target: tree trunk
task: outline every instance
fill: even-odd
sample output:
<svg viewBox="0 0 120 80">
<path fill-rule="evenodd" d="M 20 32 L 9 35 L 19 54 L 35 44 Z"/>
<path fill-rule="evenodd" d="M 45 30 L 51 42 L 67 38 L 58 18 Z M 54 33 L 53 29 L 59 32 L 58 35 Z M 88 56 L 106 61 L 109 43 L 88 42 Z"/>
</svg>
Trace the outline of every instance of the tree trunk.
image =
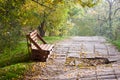
<svg viewBox="0 0 120 80">
<path fill-rule="evenodd" d="M 38 27 L 40 34 L 41 37 L 44 37 L 45 35 L 45 30 L 44 29 L 45 25 L 45 21 L 43 21 Z"/>
<path fill-rule="evenodd" d="M 110 39 L 113 39 L 113 35 L 112 24 L 112 2 L 108 1 L 109 5 L 109 15 L 108 19 L 109 23 L 109 31 L 108 35 Z"/>
</svg>

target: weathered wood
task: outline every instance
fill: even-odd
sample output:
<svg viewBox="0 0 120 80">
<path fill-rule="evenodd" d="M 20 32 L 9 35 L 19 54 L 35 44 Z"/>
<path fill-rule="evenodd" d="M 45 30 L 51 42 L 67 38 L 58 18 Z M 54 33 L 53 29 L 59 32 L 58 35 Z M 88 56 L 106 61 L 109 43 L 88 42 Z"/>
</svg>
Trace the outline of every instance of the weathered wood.
<svg viewBox="0 0 120 80">
<path fill-rule="evenodd" d="M 41 36 L 38 34 L 37 33 L 37 37 L 45 44 L 47 44 L 47 42 L 43 40 Z"/>
<path fill-rule="evenodd" d="M 50 44 L 46 44 L 48 43 L 38 34 L 37 30 L 33 30 L 35 31 L 29 33 L 28 35 L 27 33 L 27 41 L 29 53 L 31 53 L 30 56 L 32 60 L 41 61 L 46 61 L 48 57 L 48 54 L 49 56 L 52 51 L 54 46 L 55 45 Z M 43 44 L 38 43 L 38 40 L 42 41 Z"/>
</svg>

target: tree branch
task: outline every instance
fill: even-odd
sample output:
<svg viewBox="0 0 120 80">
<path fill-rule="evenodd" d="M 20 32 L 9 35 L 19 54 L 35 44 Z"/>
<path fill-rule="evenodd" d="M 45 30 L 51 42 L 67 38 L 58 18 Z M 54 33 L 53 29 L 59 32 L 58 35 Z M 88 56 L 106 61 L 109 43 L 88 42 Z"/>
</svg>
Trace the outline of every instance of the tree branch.
<svg viewBox="0 0 120 80">
<path fill-rule="evenodd" d="M 111 6 L 113 6 L 114 1 L 106 0 L 109 4 Z"/>
<path fill-rule="evenodd" d="M 51 8 L 43 4 L 38 2 L 38 0 L 31 0 L 34 2 L 44 7 L 51 9 L 54 9 L 52 8 Z"/>
<path fill-rule="evenodd" d="M 119 9 L 120 11 L 120 7 L 116 9 L 114 13 L 114 16 L 116 14 Z"/>
</svg>

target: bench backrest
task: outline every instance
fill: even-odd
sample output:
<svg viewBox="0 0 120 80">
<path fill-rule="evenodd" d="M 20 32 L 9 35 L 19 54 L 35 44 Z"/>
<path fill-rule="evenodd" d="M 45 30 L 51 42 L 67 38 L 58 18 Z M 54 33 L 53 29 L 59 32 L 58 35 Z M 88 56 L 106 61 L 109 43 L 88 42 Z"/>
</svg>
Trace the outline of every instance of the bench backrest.
<svg viewBox="0 0 120 80">
<path fill-rule="evenodd" d="M 38 43 L 38 40 L 42 41 L 43 44 L 47 44 L 38 33 L 37 30 L 33 30 L 35 31 L 29 33 L 28 35 L 27 33 L 27 42 L 29 47 L 31 48 L 31 46 L 34 46 L 40 50 L 41 50 L 41 49 Z"/>
</svg>

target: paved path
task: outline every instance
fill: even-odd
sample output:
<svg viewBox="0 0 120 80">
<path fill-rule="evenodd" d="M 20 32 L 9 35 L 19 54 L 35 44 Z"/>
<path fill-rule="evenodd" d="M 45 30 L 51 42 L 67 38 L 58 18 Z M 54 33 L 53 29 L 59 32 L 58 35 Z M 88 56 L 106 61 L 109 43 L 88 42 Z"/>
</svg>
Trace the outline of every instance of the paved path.
<svg viewBox="0 0 120 80">
<path fill-rule="evenodd" d="M 56 45 L 54 49 L 55 56 L 53 60 L 49 60 L 47 63 L 47 65 L 44 69 L 43 71 L 43 75 L 40 75 L 39 73 L 39 77 L 33 79 L 36 80 L 42 79 L 51 80 L 120 80 L 120 52 L 118 52 L 116 48 L 112 45 L 106 42 L 106 40 L 102 37 L 94 36 L 92 37 L 72 37 L 69 39 L 67 39 L 58 43 L 56 43 Z M 103 57 L 109 59 L 109 61 L 116 61 L 116 62 L 108 64 L 99 65 L 91 66 L 87 66 L 80 62 L 81 60 L 81 58 L 94 58 L 96 57 Z"/>
<path fill-rule="evenodd" d="M 75 70 L 72 70 L 68 72 L 68 73 L 62 74 L 58 76 L 57 75 L 58 79 L 63 79 L 67 80 L 65 79 L 71 80 L 69 79 L 77 80 L 75 79 L 82 80 L 109 80 L 107 79 L 112 80 L 120 80 L 120 61 L 119 63 L 120 57 L 120 52 L 117 51 L 114 46 L 106 42 L 106 41 L 103 37 L 99 37 L 95 36 L 93 37 L 73 37 L 69 39 L 62 42 L 56 44 L 55 49 L 55 53 L 58 55 L 60 55 L 55 59 L 63 63 L 67 62 L 66 61 L 66 58 L 69 57 L 87 58 L 101 57 L 108 58 L 110 62 L 111 61 L 118 61 L 116 62 L 111 64 L 106 66 L 107 65 L 100 65 L 90 68 L 91 67 L 87 68 L 84 67 L 83 69 L 82 67 L 80 68 L 75 68 Z M 68 75 L 69 72 L 69 78 L 67 77 Z"/>
</svg>

